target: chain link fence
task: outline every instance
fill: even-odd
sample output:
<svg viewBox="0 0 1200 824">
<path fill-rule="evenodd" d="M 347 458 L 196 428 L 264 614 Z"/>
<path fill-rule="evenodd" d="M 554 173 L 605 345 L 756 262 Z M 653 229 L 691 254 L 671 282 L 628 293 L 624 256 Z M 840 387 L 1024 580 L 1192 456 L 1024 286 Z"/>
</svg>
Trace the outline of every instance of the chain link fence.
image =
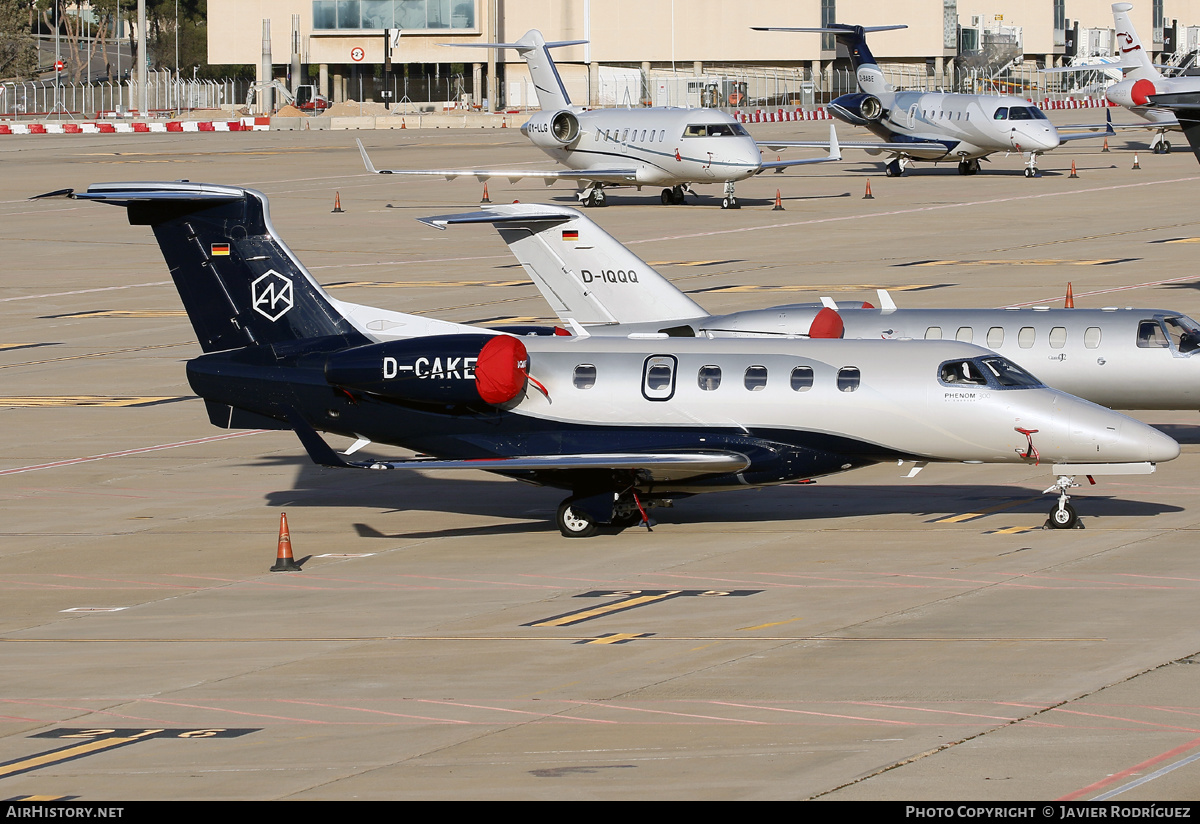
<svg viewBox="0 0 1200 824">
<path fill-rule="evenodd" d="M 135 80 L 96 83 L 55 83 L 51 81 L 21 82 L 7 82 L 0 84 L 0 117 L 10 118 L 81 117 L 100 117 L 121 114 L 137 110 L 140 96 Z M 147 83 L 147 105 L 150 115 L 228 108 L 232 105 L 243 105 L 250 83 L 246 80 L 191 80 L 178 78 L 170 71 L 149 72 Z"/>
</svg>

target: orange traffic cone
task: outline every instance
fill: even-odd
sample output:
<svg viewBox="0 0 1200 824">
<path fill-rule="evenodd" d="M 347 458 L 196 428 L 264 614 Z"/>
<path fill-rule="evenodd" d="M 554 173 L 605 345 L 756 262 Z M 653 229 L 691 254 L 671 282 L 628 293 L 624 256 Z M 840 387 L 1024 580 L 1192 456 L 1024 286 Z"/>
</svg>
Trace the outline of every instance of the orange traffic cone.
<svg viewBox="0 0 1200 824">
<path fill-rule="evenodd" d="M 777 195 L 776 193 L 775 203 L 773 211 L 779 211 L 784 210 L 781 199 L 781 192 L 777 188 Z"/>
<path fill-rule="evenodd" d="M 335 204 L 332 213 L 343 213 L 344 211 L 340 205 L 340 192 L 335 192 Z"/>
<path fill-rule="evenodd" d="M 285 513 L 281 513 L 276 564 L 271 567 L 269 571 L 301 571 L 301 567 L 294 561 L 289 532 Z"/>
<path fill-rule="evenodd" d="M 784 172 L 784 167 L 780 166 L 775 168 L 775 174 L 780 174 Z M 777 162 L 781 161 L 781 157 L 777 155 Z"/>
<path fill-rule="evenodd" d="M 502 123 L 501 127 L 502 129 L 507 127 L 506 124 L 506 117 L 502 118 Z"/>
<path fill-rule="evenodd" d="M 405 130 L 406 128 L 406 124 L 404 119 L 402 118 L 401 130 Z"/>
<path fill-rule="evenodd" d="M 1072 160 L 1071 167 L 1071 172 L 1068 178 L 1079 178 L 1076 170 L 1076 165 L 1074 160 Z"/>
<path fill-rule="evenodd" d="M 1074 307 L 1072 284 L 1069 282 L 1067 286 L 1066 294 L 1064 304 L 1064 308 L 1069 309 L 1073 309 Z"/>
<path fill-rule="evenodd" d="M 1140 166 L 1137 153 L 1135 153 L 1134 158 L 1132 169 L 1140 169 Z"/>
<path fill-rule="evenodd" d="M 489 198 L 487 185 L 485 182 L 484 186 L 482 198 L 480 202 L 482 204 L 490 204 L 491 202 L 490 198 Z"/>
<path fill-rule="evenodd" d="M 870 179 L 867 179 L 866 183 L 865 192 L 863 199 L 874 199 L 871 189 Z"/>
<path fill-rule="evenodd" d="M 1104 153 L 1109 153 L 1110 151 L 1106 137 L 1103 142 L 1103 146 L 1101 152 Z"/>
</svg>

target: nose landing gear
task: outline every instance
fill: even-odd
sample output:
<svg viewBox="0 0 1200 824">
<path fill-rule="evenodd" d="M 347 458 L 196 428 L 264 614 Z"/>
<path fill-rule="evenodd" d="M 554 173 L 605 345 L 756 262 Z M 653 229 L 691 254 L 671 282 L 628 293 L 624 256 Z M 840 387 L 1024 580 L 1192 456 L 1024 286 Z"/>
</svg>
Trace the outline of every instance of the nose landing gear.
<svg viewBox="0 0 1200 824">
<path fill-rule="evenodd" d="M 722 209 L 741 209 L 734 194 L 734 182 L 731 180 L 726 180 L 724 186 L 724 194 L 721 206 Z"/>
<path fill-rule="evenodd" d="M 1058 502 L 1050 512 L 1044 527 L 1055 529 L 1083 529 L 1084 527 L 1073 507 L 1069 502 L 1069 495 L 1067 490 L 1079 487 L 1073 476 L 1060 476 L 1052 487 L 1045 490 L 1045 495 L 1056 491 L 1059 493 Z"/>
</svg>

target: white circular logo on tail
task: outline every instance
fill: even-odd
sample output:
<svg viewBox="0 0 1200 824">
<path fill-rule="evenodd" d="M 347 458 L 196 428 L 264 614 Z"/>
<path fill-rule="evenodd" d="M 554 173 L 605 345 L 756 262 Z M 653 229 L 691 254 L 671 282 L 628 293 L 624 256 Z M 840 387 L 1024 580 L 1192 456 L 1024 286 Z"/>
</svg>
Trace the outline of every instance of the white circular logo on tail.
<svg viewBox="0 0 1200 824">
<path fill-rule="evenodd" d="M 294 306 L 293 285 L 290 279 L 272 269 L 251 283 L 252 304 L 255 311 L 272 321 L 276 321 L 290 310 Z"/>
</svg>

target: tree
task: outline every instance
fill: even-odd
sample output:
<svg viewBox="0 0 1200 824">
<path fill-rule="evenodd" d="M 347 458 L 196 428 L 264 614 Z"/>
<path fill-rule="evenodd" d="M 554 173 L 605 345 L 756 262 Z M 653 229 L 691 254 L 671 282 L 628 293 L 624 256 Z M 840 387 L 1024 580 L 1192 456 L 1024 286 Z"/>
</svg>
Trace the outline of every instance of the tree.
<svg viewBox="0 0 1200 824">
<path fill-rule="evenodd" d="M 35 0 L 34 5 L 46 29 L 52 32 L 58 31 L 61 36 L 67 75 L 75 83 L 90 75 L 88 68 L 96 54 L 106 55 L 108 42 L 115 32 L 117 17 L 121 12 L 119 0 L 91 0 L 88 4 L 92 16 L 85 16 L 83 0 Z"/>
<path fill-rule="evenodd" d="M 0 0 L 0 78 L 9 79 L 24 79 L 34 75 L 37 67 L 37 52 L 36 41 L 31 32 L 33 13 L 31 0 Z"/>
</svg>

